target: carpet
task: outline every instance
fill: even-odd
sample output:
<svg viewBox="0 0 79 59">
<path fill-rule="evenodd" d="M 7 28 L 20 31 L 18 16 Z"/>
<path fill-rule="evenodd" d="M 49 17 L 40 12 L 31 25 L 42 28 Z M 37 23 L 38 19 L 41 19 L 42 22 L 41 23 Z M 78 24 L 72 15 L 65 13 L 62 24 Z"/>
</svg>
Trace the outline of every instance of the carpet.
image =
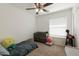
<svg viewBox="0 0 79 59">
<path fill-rule="evenodd" d="M 45 44 L 36 42 L 38 46 L 38 48 L 34 49 L 32 52 L 27 55 L 28 56 L 65 56 L 65 51 L 63 46 L 54 45 L 50 46 L 46 45 Z"/>
</svg>

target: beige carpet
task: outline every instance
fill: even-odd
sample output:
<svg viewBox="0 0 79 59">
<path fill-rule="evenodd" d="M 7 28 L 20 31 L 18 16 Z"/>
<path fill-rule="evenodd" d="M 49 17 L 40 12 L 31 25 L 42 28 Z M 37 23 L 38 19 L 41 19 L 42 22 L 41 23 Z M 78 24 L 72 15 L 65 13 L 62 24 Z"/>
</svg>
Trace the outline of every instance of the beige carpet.
<svg viewBox="0 0 79 59">
<path fill-rule="evenodd" d="M 37 43 L 38 47 L 39 48 L 34 49 L 31 53 L 28 54 L 28 56 L 65 56 L 65 54 L 64 47 L 56 45 L 48 46 L 44 44 L 40 43 Z"/>
</svg>

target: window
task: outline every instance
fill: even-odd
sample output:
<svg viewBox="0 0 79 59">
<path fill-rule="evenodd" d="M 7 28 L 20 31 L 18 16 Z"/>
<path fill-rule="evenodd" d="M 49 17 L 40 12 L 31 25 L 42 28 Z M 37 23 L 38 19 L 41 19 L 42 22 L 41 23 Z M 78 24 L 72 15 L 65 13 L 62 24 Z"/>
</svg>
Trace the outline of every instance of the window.
<svg viewBox="0 0 79 59">
<path fill-rule="evenodd" d="M 67 18 L 65 17 L 60 17 L 62 18 L 51 19 L 49 22 L 49 35 L 55 37 L 65 37 L 66 36 L 66 32 L 65 31 L 67 28 Z"/>
</svg>

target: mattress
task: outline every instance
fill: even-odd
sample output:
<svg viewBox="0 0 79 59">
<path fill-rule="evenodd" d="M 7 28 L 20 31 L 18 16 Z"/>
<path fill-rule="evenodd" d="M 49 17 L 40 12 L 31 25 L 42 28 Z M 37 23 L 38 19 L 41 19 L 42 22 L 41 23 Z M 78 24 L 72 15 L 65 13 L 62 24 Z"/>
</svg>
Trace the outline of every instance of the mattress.
<svg viewBox="0 0 79 59">
<path fill-rule="evenodd" d="M 32 51 L 33 50 L 37 48 L 38 47 L 37 44 L 29 39 L 29 40 L 24 41 L 17 44 L 16 43 L 16 48 L 10 51 L 9 51 L 11 56 L 22 56 L 26 55 Z"/>
</svg>

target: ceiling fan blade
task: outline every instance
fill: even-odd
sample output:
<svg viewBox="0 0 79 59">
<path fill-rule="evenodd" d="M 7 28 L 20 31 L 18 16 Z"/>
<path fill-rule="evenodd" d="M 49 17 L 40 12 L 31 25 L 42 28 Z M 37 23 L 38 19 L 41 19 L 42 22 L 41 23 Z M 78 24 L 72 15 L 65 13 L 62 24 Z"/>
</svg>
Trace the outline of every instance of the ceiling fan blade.
<svg viewBox="0 0 79 59">
<path fill-rule="evenodd" d="M 26 8 L 26 10 L 31 10 L 36 8 Z"/>
<path fill-rule="evenodd" d="M 36 7 L 37 9 L 38 7 L 37 3 L 34 3 L 34 4 Z"/>
<path fill-rule="evenodd" d="M 47 12 L 49 11 L 45 9 L 41 9 L 45 12 Z"/>
<path fill-rule="evenodd" d="M 41 4 L 39 2 L 38 4 L 38 8 L 40 9 L 41 8 Z"/>
<path fill-rule="evenodd" d="M 47 3 L 42 6 L 45 7 L 46 7 L 54 3 Z"/>
</svg>

